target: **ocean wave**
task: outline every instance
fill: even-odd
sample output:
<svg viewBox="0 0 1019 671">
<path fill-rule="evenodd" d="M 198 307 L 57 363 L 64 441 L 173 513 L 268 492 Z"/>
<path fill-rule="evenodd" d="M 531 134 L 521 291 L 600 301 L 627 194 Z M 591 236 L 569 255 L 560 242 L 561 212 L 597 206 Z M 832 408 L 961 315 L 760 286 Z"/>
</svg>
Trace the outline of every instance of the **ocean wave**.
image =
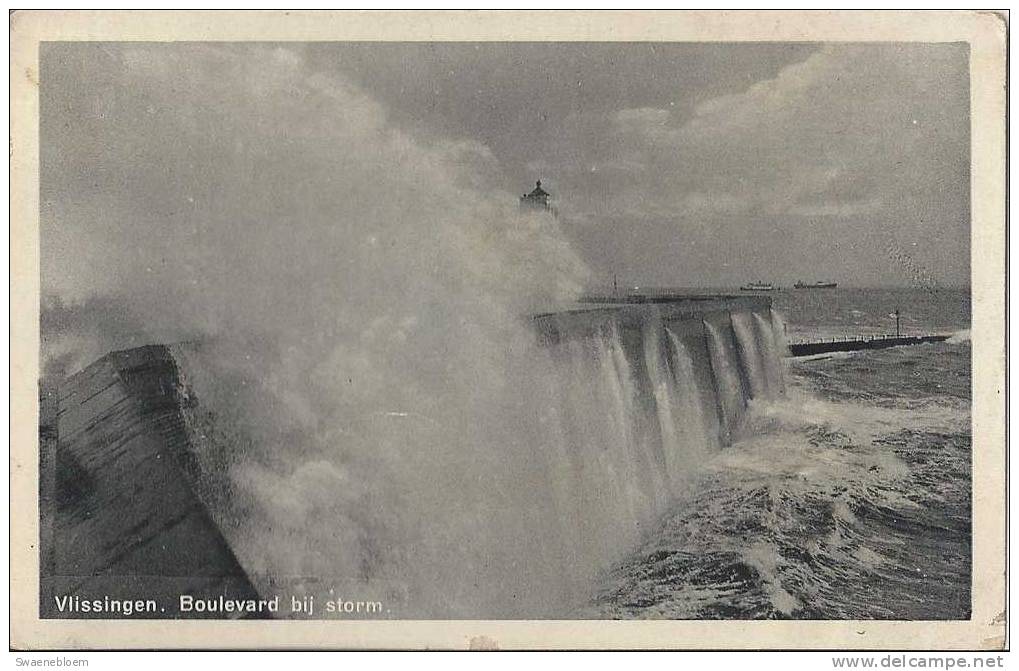
<svg viewBox="0 0 1019 671">
<path fill-rule="evenodd" d="M 938 397 L 916 397 L 910 405 L 879 405 L 872 399 L 829 400 L 815 397 L 808 379 L 794 377 L 785 398 L 753 404 L 735 444 L 709 458 L 687 497 L 677 501 L 654 538 L 605 579 L 589 611 L 596 616 L 631 618 L 720 618 L 943 619 L 969 616 L 969 408 Z M 877 366 L 868 374 L 880 377 L 888 372 Z"/>
</svg>

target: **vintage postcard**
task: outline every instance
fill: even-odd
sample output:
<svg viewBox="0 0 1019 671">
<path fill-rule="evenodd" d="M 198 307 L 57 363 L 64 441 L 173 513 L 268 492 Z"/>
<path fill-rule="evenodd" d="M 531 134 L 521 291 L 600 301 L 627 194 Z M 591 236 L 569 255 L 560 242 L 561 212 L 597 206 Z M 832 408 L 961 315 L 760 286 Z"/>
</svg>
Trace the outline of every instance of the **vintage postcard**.
<svg viewBox="0 0 1019 671">
<path fill-rule="evenodd" d="M 991 12 L 181 12 L 15 12 L 11 18 L 12 316 L 11 646 L 18 649 L 219 648 L 639 648 L 1002 649 L 1005 645 L 1005 17 Z"/>
</svg>

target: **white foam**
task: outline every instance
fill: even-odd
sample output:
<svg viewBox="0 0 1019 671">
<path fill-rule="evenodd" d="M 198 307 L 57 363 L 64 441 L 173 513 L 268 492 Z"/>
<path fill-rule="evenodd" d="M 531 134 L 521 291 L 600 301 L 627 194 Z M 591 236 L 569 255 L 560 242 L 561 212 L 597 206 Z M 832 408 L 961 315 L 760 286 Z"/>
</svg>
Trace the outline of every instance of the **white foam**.
<svg viewBox="0 0 1019 671">
<path fill-rule="evenodd" d="M 953 344 L 968 343 L 971 341 L 971 329 L 966 329 L 955 332 L 952 336 L 948 338 L 946 342 Z"/>
</svg>

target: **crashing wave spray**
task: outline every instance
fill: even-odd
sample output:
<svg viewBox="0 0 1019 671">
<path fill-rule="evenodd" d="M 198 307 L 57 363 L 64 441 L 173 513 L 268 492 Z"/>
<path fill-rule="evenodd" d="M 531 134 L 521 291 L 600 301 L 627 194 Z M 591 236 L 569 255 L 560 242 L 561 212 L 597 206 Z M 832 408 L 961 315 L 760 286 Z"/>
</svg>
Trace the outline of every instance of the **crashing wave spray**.
<svg viewBox="0 0 1019 671">
<path fill-rule="evenodd" d="M 622 557 L 635 544 L 663 510 L 670 497 L 658 433 L 649 429 L 658 422 L 657 416 L 639 396 L 632 365 L 624 349 L 619 330 L 612 325 L 588 337 L 568 340 L 550 348 L 548 353 L 556 378 L 556 399 L 545 410 L 546 437 L 554 442 L 554 452 L 560 456 L 552 490 L 561 507 L 549 515 L 559 518 L 565 529 L 547 541 L 564 545 L 562 554 L 574 558 L 570 576 L 583 587 L 575 596 L 581 601 L 594 576 Z M 551 518 L 534 530 L 542 534 L 542 528 L 552 522 Z"/>
<path fill-rule="evenodd" d="M 155 109 L 188 109 L 188 115 L 162 117 L 148 140 L 124 125 L 137 115 L 113 114 L 91 127 L 96 146 L 104 147 L 97 191 L 135 201 L 123 187 L 143 180 L 154 188 L 137 211 L 103 207 L 102 228 L 61 227 L 76 253 L 70 265 L 48 255 L 44 262 L 69 274 L 69 284 L 107 292 L 152 342 L 199 339 L 201 348 L 176 352 L 181 377 L 188 387 L 187 421 L 209 508 L 257 589 L 267 593 L 329 591 L 344 598 L 382 600 L 390 617 L 532 617 L 560 615 L 585 596 L 587 582 L 628 550 L 668 505 L 672 476 L 693 459 L 698 425 L 679 347 L 667 348 L 662 333 L 647 336 L 652 357 L 641 356 L 642 340 L 609 328 L 585 343 L 540 347 L 524 315 L 568 301 L 590 277 L 552 218 L 517 213 L 512 195 L 479 186 L 492 152 L 469 141 L 420 140 L 389 120 L 385 107 L 296 47 L 186 45 L 172 51 L 158 45 L 132 44 L 104 49 L 131 92 Z M 733 346 L 706 344 L 721 387 L 740 394 Z M 166 180 L 168 168 L 188 178 Z"/>
<path fill-rule="evenodd" d="M 548 349 L 557 382 L 555 404 L 548 408 L 544 426 L 560 438 L 554 451 L 559 457 L 554 496 L 566 521 L 555 540 L 565 543 L 564 555 L 586 559 L 576 565 L 574 575 L 590 576 L 615 564 L 649 530 L 674 501 L 685 493 L 709 454 L 718 450 L 720 438 L 707 413 L 718 406 L 720 390 L 736 396 L 730 403 L 744 402 L 735 344 L 705 342 L 716 328 L 694 316 L 704 355 L 710 353 L 716 373 L 708 389 L 699 384 L 691 352 L 657 307 L 646 307 L 636 325 L 630 317 L 613 318 L 594 330 L 581 324 L 571 334 L 568 326 L 557 325 L 559 335 Z M 569 312 L 552 321 L 570 322 Z"/>
<path fill-rule="evenodd" d="M 640 541 L 700 467 L 705 453 L 719 446 L 704 415 L 705 399 L 713 404 L 717 391 L 698 386 L 693 360 L 682 340 L 650 309 L 637 334 L 612 322 L 588 336 L 568 338 L 550 347 L 531 349 L 519 341 L 508 350 L 527 352 L 527 360 L 508 359 L 525 377 L 503 374 L 500 385 L 487 387 L 468 409 L 448 407 L 444 422 L 422 412 L 378 412 L 352 436 L 355 449 L 304 461 L 282 483 L 264 459 L 242 460 L 233 467 L 234 508 L 245 508 L 235 524 L 237 551 L 264 586 L 285 582 L 293 589 L 312 591 L 318 586 L 363 591 L 397 605 L 397 616 L 557 616 L 580 604 L 597 575 L 617 562 Z M 708 343 L 720 388 L 741 394 L 736 346 L 731 342 Z M 324 538 L 307 538 L 299 525 L 327 519 L 331 530 Z M 218 434 L 250 444 L 244 426 Z M 182 354 L 182 369 L 196 370 Z"/>
</svg>

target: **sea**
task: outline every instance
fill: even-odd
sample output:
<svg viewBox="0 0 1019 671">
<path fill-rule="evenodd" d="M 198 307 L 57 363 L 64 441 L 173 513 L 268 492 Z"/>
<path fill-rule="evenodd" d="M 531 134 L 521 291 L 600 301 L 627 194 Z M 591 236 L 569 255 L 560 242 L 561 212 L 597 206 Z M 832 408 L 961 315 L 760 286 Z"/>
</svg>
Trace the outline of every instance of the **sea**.
<svg viewBox="0 0 1019 671">
<path fill-rule="evenodd" d="M 754 402 L 732 445 L 715 451 L 629 556 L 601 577 L 578 617 L 629 619 L 864 619 L 941 620 L 968 619 L 971 612 L 971 390 L 970 295 L 967 289 L 834 289 L 768 291 L 788 342 L 895 333 L 897 309 L 901 334 L 951 333 L 946 342 L 784 360 L 785 395 L 760 403 Z"/>
<path fill-rule="evenodd" d="M 590 336 L 540 346 L 530 324 L 511 330 L 464 322 L 451 349 L 445 319 L 394 338 L 324 339 L 317 350 L 300 329 L 273 333 L 287 348 L 243 346 L 225 339 L 173 346 L 191 459 L 198 465 L 195 488 L 257 590 L 263 594 L 310 594 L 385 603 L 384 618 L 582 619 L 968 619 L 971 608 L 970 292 L 959 289 L 852 289 L 773 290 L 771 313 L 705 322 L 691 332 L 651 319 L 638 337 L 610 327 Z M 952 334 L 945 342 L 799 358 L 780 357 L 784 343 L 894 333 L 897 313 L 903 335 Z M 755 398 L 727 422 L 741 395 L 734 343 L 752 355 L 744 361 Z M 720 440 L 717 411 L 726 418 L 726 440 Z M 55 428 L 42 424 L 40 437 L 55 441 Z M 42 404 L 55 417 L 55 396 Z M 715 382 L 700 379 L 709 368 Z"/>
</svg>

